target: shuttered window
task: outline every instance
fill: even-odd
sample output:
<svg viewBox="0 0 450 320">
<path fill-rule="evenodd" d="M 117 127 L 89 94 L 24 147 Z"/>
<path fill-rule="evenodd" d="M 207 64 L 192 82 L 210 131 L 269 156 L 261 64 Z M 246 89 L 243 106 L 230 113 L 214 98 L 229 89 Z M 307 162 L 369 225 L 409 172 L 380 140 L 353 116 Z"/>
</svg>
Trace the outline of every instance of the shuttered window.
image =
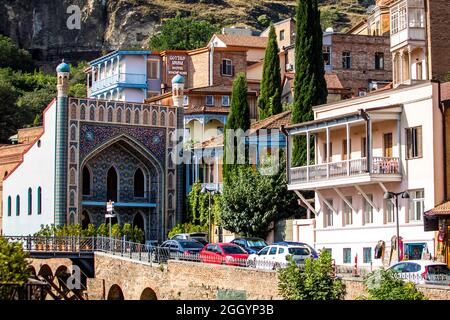
<svg viewBox="0 0 450 320">
<path fill-rule="evenodd" d="M 422 139 L 422 127 L 420 126 L 418 127 L 414 127 L 406 129 L 407 151 L 407 159 L 421 158 L 423 156 Z"/>
</svg>

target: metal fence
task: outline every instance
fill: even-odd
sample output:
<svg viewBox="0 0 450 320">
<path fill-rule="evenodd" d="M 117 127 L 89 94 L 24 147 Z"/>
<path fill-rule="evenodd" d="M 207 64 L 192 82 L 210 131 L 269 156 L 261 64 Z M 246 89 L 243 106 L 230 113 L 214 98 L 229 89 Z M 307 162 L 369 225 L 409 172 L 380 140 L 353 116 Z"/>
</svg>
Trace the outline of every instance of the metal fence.
<svg viewBox="0 0 450 320">
<path fill-rule="evenodd" d="M 418 284 L 440 285 L 445 286 L 450 286 L 450 275 L 442 274 L 428 274 L 425 276 L 415 273 L 393 273 L 396 278 L 411 282 Z"/>
</svg>

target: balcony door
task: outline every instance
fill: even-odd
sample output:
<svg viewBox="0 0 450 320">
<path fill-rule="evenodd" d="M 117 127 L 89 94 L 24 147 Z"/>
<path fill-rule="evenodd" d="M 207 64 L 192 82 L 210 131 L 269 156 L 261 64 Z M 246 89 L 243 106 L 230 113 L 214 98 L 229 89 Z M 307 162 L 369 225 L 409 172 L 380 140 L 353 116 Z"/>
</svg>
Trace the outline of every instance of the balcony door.
<svg viewBox="0 0 450 320">
<path fill-rule="evenodd" d="M 383 135 L 385 136 L 384 137 L 383 142 L 384 140 L 383 153 L 384 157 L 389 157 L 387 158 L 393 157 L 393 146 L 392 133 L 387 133 Z"/>
</svg>

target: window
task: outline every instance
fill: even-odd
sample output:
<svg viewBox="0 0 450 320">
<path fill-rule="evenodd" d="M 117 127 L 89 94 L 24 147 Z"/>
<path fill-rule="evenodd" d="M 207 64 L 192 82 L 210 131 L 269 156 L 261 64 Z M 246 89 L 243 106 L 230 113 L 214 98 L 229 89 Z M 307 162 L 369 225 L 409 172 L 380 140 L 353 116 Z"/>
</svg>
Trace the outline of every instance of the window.
<svg viewBox="0 0 450 320">
<path fill-rule="evenodd" d="M 330 156 L 328 158 L 327 151 L 327 144 L 325 143 L 324 142 L 323 147 L 324 153 L 323 151 L 324 156 L 323 161 L 324 163 L 328 162 L 332 162 L 332 153 L 333 155 L 332 148 L 332 144 L 330 141 L 329 148 L 330 152 Z"/>
<path fill-rule="evenodd" d="M 396 218 L 394 205 L 391 199 L 385 199 L 384 201 L 385 219 L 386 223 L 394 223 Z"/>
<path fill-rule="evenodd" d="M 398 33 L 399 29 L 398 28 L 398 9 L 393 9 L 391 12 L 391 24 L 390 28 L 391 30 L 391 34 L 395 34 Z"/>
<path fill-rule="evenodd" d="M 18 194 L 16 197 L 16 216 L 20 216 L 20 197 Z"/>
<path fill-rule="evenodd" d="M 230 97 L 228 96 L 222 96 L 222 106 L 226 106 L 226 107 L 230 106 Z"/>
<path fill-rule="evenodd" d="M 399 31 L 406 29 L 407 25 L 407 10 L 406 3 L 404 3 L 400 5 L 399 10 L 399 24 L 398 22 Z"/>
<path fill-rule="evenodd" d="M 112 201 L 116 202 L 118 199 L 118 176 L 116 171 L 114 167 L 112 167 L 108 170 L 107 177 L 107 201 Z"/>
<path fill-rule="evenodd" d="M 31 215 L 32 213 L 32 190 L 30 187 L 28 190 L 28 215 Z"/>
<path fill-rule="evenodd" d="M 407 159 L 411 159 L 418 158 L 422 157 L 422 128 L 420 125 L 419 127 L 415 127 L 406 129 L 407 151 Z"/>
<path fill-rule="evenodd" d="M 350 264 L 351 262 L 351 248 L 344 248 L 343 251 L 343 263 L 346 264 Z"/>
<path fill-rule="evenodd" d="M 143 171 L 139 168 L 138 168 L 135 173 L 134 178 L 134 197 L 138 197 L 143 198 L 145 194 L 145 179 Z"/>
<path fill-rule="evenodd" d="M 353 223 L 353 214 L 352 209 L 344 200 L 343 205 L 344 224 L 345 225 L 352 225 Z M 349 196 L 345 198 L 348 202 L 348 203 L 352 204 L 352 198 L 353 197 Z"/>
<path fill-rule="evenodd" d="M 281 30 L 279 33 L 279 40 L 281 41 L 285 39 L 285 30 Z"/>
<path fill-rule="evenodd" d="M 392 157 L 393 155 L 393 150 L 392 152 L 393 144 L 392 133 L 385 133 L 383 137 L 384 146 L 383 151 L 383 156 L 386 157 Z"/>
<path fill-rule="evenodd" d="M 154 80 L 159 78 L 159 61 L 157 60 L 148 60 L 147 67 L 148 80 L 149 79 Z"/>
<path fill-rule="evenodd" d="M 362 158 L 366 158 L 367 156 L 367 142 L 366 137 L 363 137 L 361 140 L 361 156 Z"/>
<path fill-rule="evenodd" d="M 378 70 L 383 70 L 384 68 L 384 53 L 380 52 L 376 52 L 378 53 L 375 53 L 375 69 Z"/>
<path fill-rule="evenodd" d="M 37 202 L 37 214 L 40 215 L 41 215 L 42 211 L 42 188 L 40 187 L 38 187 Z"/>
<path fill-rule="evenodd" d="M 364 224 L 368 224 L 373 223 L 373 208 L 369 202 L 365 199 L 364 204 Z M 369 194 L 366 196 L 370 199 L 369 200 L 373 202 L 373 195 Z"/>
<path fill-rule="evenodd" d="M 214 106 L 214 96 L 208 95 L 205 100 L 206 100 L 206 106 Z"/>
<path fill-rule="evenodd" d="M 363 263 L 371 263 L 372 261 L 372 248 L 368 247 L 364 248 L 363 249 Z"/>
<path fill-rule="evenodd" d="M 323 57 L 324 63 L 326 66 L 330 66 L 331 64 L 331 48 L 329 46 L 325 46 L 323 49 Z"/>
<path fill-rule="evenodd" d="M 277 247 L 275 246 L 273 247 L 271 247 L 269 253 L 269 255 L 276 255 L 277 251 Z"/>
<path fill-rule="evenodd" d="M 424 190 L 422 189 L 420 190 L 414 190 L 409 192 L 410 196 L 409 213 L 409 221 L 421 221 L 422 219 L 423 214 L 424 210 Z"/>
<path fill-rule="evenodd" d="M 82 194 L 85 196 L 89 196 L 91 193 L 91 174 L 89 168 L 85 166 L 83 169 L 83 173 L 82 179 L 83 177 L 82 190 Z"/>
<path fill-rule="evenodd" d="M 347 156 L 347 140 L 345 139 L 343 140 L 342 149 L 342 159 L 345 160 L 349 160 L 351 157 L 351 138 L 350 141 L 350 157 Z"/>
<path fill-rule="evenodd" d="M 11 196 L 9 196 L 7 202 L 7 212 L 8 216 L 11 216 L 12 212 L 12 201 Z"/>
<path fill-rule="evenodd" d="M 222 62 L 222 75 L 229 76 L 233 76 L 233 70 L 232 61 L 228 59 L 223 59 Z"/>
<path fill-rule="evenodd" d="M 185 95 L 183 98 L 183 106 L 188 106 L 189 104 L 189 97 Z"/>
<path fill-rule="evenodd" d="M 410 8 L 409 11 L 409 26 L 413 28 L 423 28 L 425 27 L 424 14 L 424 9 L 416 8 Z"/>
<path fill-rule="evenodd" d="M 324 207 L 325 219 L 325 227 L 332 227 L 333 225 L 333 210 L 330 208 L 324 203 L 323 202 Z M 327 201 L 332 207 L 333 205 L 333 200 L 329 199 Z"/>
<path fill-rule="evenodd" d="M 342 65 L 343 69 L 351 69 L 351 52 L 347 51 L 344 51 L 342 54 Z"/>
<path fill-rule="evenodd" d="M 219 135 L 223 134 L 224 130 L 224 127 L 217 127 L 217 135 Z"/>
</svg>

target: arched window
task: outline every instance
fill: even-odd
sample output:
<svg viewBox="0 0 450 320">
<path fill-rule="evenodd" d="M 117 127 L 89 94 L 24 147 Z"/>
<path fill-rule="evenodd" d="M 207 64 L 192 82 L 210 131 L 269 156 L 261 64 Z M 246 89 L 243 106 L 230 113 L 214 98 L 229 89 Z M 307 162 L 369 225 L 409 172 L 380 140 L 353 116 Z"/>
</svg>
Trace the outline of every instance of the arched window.
<svg viewBox="0 0 450 320">
<path fill-rule="evenodd" d="M 174 185 L 173 180 L 173 174 L 171 173 L 169 173 L 168 178 L 168 187 L 171 191 L 172 190 Z"/>
<path fill-rule="evenodd" d="M 131 113 L 130 109 L 127 109 L 126 112 L 126 123 L 131 123 Z"/>
<path fill-rule="evenodd" d="M 108 170 L 107 177 L 107 201 L 112 201 L 116 202 L 118 198 L 118 176 L 116 171 L 114 167 L 112 167 Z"/>
<path fill-rule="evenodd" d="M 16 197 L 16 216 L 20 216 L 20 197 L 18 194 Z"/>
<path fill-rule="evenodd" d="M 173 195 L 171 194 L 169 194 L 168 199 L 168 209 L 173 209 L 174 207 L 173 199 Z"/>
<path fill-rule="evenodd" d="M 155 109 L 152 113 L 152 125 L 156 126 L 157 124 L 157 119 L 158 117 L 157 112 Z"/>
<path fill-rule="evenodd" d="M 99 115 L 98 119 L 99 117 L 98 121 L 103 122 L 104 120 L 104 109 L 105 108 L 101 107 L 99 109 Z"/>
<path fill-rule="evenodd" d="M 71 185 L 75 185 L 76 183 L 76 172 L 75 168 L 73 168 L 70 170 L 69 179 L 69 184 Z"/>
<path fill-rule="evenodd" d="M 85 209 L 82 213 L 81 217 L 81 221 L 82 229 L 87 229 L 90 223 L 91 223 L 89 215 L 87 211 Z"/>
<path fill-rule="evenodd" d="M 90 121 L 95 121 L 95 108 L 96 107 L 92 106 L 90 108 L 90 117 L 89 115 Z"/>
<path fill-rule="evenodd" d="M 91 193 L 91 174 L 89 168 L 85 166 L 83 169 L 83 173 L 82 180 L 83 178 L 82 187 L 82 194 L 86 196 L 89 196 Z"/>
<path fill-rule="evenodd" d="M 70 199 L 69 204 L 71 207 L 75 206 L 75 191 L 71 191 L 70 194 Z"/>
<path fill-rule="evenodd" d="M 86 115 L 85 106 L 83 105 L 81 105 L 80 110 L 80 120 L 85 120 L 85 113 Z"/>
<path fill-rule="evenodd" d="M 169 126 L 173 126 L 171 127 L 175 126 L 174 115 L 174 114 L 175 113 L 171 112 L 169 114 Z"/>
<path fill-rule="evenodd" d="M 145 178 L 143 172 L 140 168 L 138 168 L 135 173 L 134 178 L 134 197 L 138 197 L 143 198 L 145 195 Z"/>
<path fill-rule="evenodd" d="M 30 187 L 28 190 L 28 215 L 31 215 L 32 213 L 32 190 Z"/>
<path fill-rule="evenodd" d="M 72 104 L 71 109 L 71 119 L 76 119 L 77 112 L 76 108 L 77 110 L 77 106 L 74 104 Z"/>
<path fill-rule="evenodd" d="M 8 212 L 8 216 L 11 216 L 12 212 L 12 201 L 11 196 L 8 196 L 7 208 Z"/>
<path fill-rule="evenodd" d="M 143 123 L 144 125 L 148 125 L 149 123 L 149 114 L 147 110 L 144 110 L 143 115 Z"/>
<path fill-rule="evenodd" d="M 166 126 L 166 114 L 163 110 L 163 112 L 161 112 L 160 117 L 160 125 L 162 126 Z"/>
<path fill-rule="evenodd" d="M 117 119 L 116 121 L 120 123 L 121 121 L 122 123 L 122 110 L 119 108 L 117 111 Z"/>
<path fill-rule="evenodd" d="M 72 125 L 70 131 L 70 139 L 73 141 L 77 140 L 76 139 L 76 126 L 74 125 Z"/>
<path fill-rule="evenodd" d="M 42 188 L 40 187 L 38 187 L 37 202 L 37 213 L 39 216 L 42 212 Z"/>
<path fill-rule="evenodd" d="M 71 163 L 75 163 L 76 161 L 76 154 L 75 147 L 72 147 L 70 150 L 70 161 Z"/>
<path fill-rule="evenodd" d="M 139 110 L 135 110 L 135 115 L 134 120 L 135 124 L 139 124 L 140 122 L 140 112 Z"/>
<path fill-rule="evenodd" d="M 108 108 L 108 122 L 112 122 L 113 120 L 113 112 L 112 108 Z"/>
</svg>

